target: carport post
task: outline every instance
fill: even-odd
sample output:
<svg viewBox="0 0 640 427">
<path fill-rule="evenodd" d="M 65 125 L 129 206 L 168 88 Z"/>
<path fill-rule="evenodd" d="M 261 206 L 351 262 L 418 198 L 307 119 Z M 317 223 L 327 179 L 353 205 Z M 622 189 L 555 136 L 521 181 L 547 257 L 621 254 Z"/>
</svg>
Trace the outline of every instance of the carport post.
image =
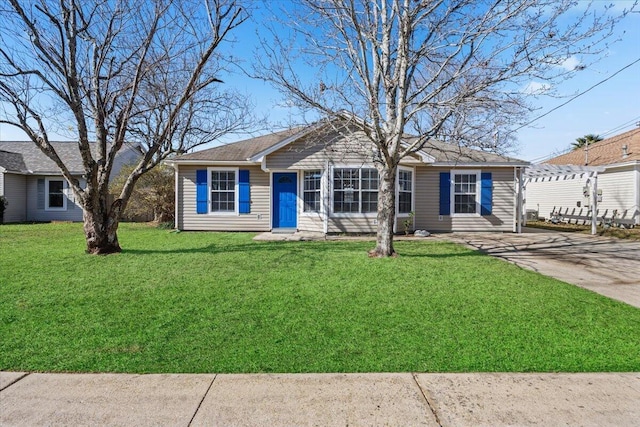
<svg viewBox="0 0 640 427">
<path fill-rule="evenodd" d="M 591 234 L 594 235 L 597 233 L 597 207 L 598 203 L 597 198 L 597 181 L 598 173 L 594 171 L 593 173 L 592 200 L 592 215 Z"/>
<path fill-rule="evenodd" d="M 519 173 L 518 178 L 518 183 L 517 206 L 517 233 L 520 234 L 522 233 L 522 224 L 524 220 L 525 216 L 524 208 L 523 191 L 524 170 L 520 167 L 518 170 Z"/>
</svg>

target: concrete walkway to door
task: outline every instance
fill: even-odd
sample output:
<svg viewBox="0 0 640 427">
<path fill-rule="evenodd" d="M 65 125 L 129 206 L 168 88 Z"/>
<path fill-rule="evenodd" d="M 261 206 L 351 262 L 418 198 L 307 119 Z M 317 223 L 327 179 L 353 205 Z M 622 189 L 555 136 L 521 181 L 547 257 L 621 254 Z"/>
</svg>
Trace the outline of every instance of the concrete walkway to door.
<svg viewBox="0 0 640 427">
<path fill-rule="evenodd" d="M 520 266 L 590 290 L 640 308 L 640 242 L 575 233 L 561 232 L 526 228 L 522 234 L 474 233 L 460 233 L 438 234 L 433 237 L 463 244 L 469 247 L 506 260 Z"/>
</svg>

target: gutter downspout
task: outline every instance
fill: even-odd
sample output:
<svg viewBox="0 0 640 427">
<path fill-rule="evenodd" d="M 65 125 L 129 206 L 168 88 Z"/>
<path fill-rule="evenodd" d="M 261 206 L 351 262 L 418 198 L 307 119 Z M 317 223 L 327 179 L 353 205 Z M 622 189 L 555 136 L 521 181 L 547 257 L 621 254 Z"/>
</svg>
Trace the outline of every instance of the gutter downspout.
<svg viewBox="0 0 640 427">
<path fill-rule="evenodd" d="M 520 205 L 521 201 L 520 200 L 521 185 L 518 179 L 518 173 L 517 175 L 518 168 L 514 166 L 513 177 L 514 192 L 513 224 L 512 233 L 520 233 L 519 229 L 520 215 L 519 217 Z"/>
<path fill-rule="evenodd" d="M 516 169 L 519 173 L 518 174 L 518 190 L 517 199 L 518 197 L 517 204 L 517 233 L 520 234 L 522 233 L 522 225 L 524 218 L 524 199 L 523 194 L 524 190 L 523 175 L 523 170 L 522 168 L 514 168 L 514 174 Z"/>
<path fill-rule="evenodd" d="M 326 176 L 324 188 L 323 203 L 324 204 L 323 208 L 323 231 L 326 236 L 328 233 L 328 224 L 329 208 L 330 186 L 330 178 L 329 163 L 328 159 L 325 163 L 325 172 Z"/>
<path fill-rule="evenodd" d="M 634 209 L 635 219 L 635 225 L 640 225 L 640 162 L 636 163 L 635 172 L 636 181 L 635 186 L 635 205 Z"/>
<path fill-rule="evenodd" d="M 518 204 L 517 197 L 517 191 L 516 178 L 517 180 L 516 173 L 516 167 L 514 167 L 513 175 L 514 195 L 514 199 L 513 220 L 513 227 L 512 232 L 516 233 L 517 231 L 517 202 Z"/>
<path fill-rule="evenodd" d="M 175 212 L 174 217 L 174 228 L 178 231 L 179 215 L 179 199 L 178 195 L 179 179 L 179 165 L 176 163 L 173 164 L 175 172 L 174 175 L 175 176 L 174 181 L 174 208 Z"/>
</svg>

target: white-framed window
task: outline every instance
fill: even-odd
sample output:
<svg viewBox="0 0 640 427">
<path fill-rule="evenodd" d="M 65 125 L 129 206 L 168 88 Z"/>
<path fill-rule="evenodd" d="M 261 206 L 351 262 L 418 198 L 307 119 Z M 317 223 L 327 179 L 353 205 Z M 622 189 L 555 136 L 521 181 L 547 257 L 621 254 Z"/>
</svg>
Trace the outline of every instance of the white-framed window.
<svg viewBox="0 0 640 427">
<path fill-rule="evenodd" d="M 323 175 L 321 170 L 311 170 L 309 171 L 304 171 L 303 176 L 303 212 L 312 213 L 320 213 L 322 204 L 321 201 L 322 175 Z"/>
<path fill-rule="evenodd" d="M 67 210 L 67 198 L 65 192 L 67 187 L 65 179 L 51 178 L 45 178 L 45 210 Z"/>
<path fill-rule="evenodd" d="M 451 211 L 453 215 L 480 215 L 480 190 L 481 186 L 480 171 L 472 170 L 461 170 L 459 171 L 452 171 L 451 175 L 452 183 Z"/>
<path fill-rule="evenodd" d="M 378 200 L 379 176 L 377 169 L 361 169 L 362 206 L 361 207 L 361 212 L 366 213 L 377 212 Z"/>
<path fill-rule="evenodd" d="M 349 213 L 375 213 L 377 210 L 377 205 L 379 182 L 379 176 L 377 170 L 372 168 L 333 168 L 333 212 L 338 214 Z"/>
<path fill-rule="evenodd" d="M 413 170 L 406 168 L 399 168 L 398 173 L 398 192 L 397 207 L 399 215 L 407 215 L 413 211 Z"/>
<path fill-rule="evenodd" d="M 209 168 L 209 213 L 226 213 L 230 214 L 237 213 L 238 209 L 238 199 L 237 195 L 238 185 L 238 169 Z"/>
</svg>

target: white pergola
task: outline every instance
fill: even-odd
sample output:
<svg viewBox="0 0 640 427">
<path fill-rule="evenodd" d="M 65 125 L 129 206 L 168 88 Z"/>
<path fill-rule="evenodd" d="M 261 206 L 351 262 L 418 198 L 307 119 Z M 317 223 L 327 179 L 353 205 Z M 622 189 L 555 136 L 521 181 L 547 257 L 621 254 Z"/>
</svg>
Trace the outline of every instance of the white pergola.
<svg viewBox="0 0 640 427">
<path fill-rule="evenodd" d="M 562 176 L 581 174 L 585 174 L 592 180 L 593 184 L 591 187 L 590 208 L 592 213 L 591 224 L 591 234 L 596 235 L 597 217 L 597 205 L 598 201 L 597 192 L 598 172 L 605 172 L 605 168 L 601 166 L 558 165 L 544 164 L 534 164 L 526 168 L 523 178 L 525 182 L 538 178 L 550 178 Z"/>
</svg>

